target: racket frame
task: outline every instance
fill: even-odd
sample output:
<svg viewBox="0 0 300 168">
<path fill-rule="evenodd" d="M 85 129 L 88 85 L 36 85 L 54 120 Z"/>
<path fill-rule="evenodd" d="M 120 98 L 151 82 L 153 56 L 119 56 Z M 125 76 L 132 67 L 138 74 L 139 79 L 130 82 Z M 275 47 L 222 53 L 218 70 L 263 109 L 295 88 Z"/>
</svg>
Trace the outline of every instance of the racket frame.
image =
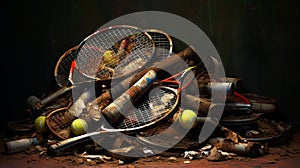
<svg viewBox="0 0 300 168">
<path fill-rule="evenodd" d="M 160 86 L 152 86 L 150 90 L 156 87 L 170 90 L 171 91 L 177 95 L 176 100 L 171 109 L 162 116 L 160 118 L 156 118 L 156 120 L 140 126 L 138 127 L 119 129 L 113 129 L 106 127 L 102 125 L 99 128 L 100 130 L 92 132 L 66 139 L 55 144 L 50 145 L 49 149 L 48 147 L 48 151 L 51 155 L 51 153 L 56 153 L 60 150 L 64 149 L 77 144 L 85 142 L 92 139 L 93 138 L 95 138 L 109 134 L 113 134 L 117 132 L 122 132 L 128 134 L 132 133 L 136 133 L 136 132 L 154 125 L 157 124 L 165 119 L 166 119 L 176 112 L 178 110 L 176 110 L 179 104 L 180 98 L 180 94 L 177 89 L 171 88 L 172 87 Z"/>
<path fill-rule="evenodd" d="M 114 25 L 116 26 L 111 26 L 103 28 L 104 29 L 99 29 L 85 38 L 84 40 L 80 42 L 76 51 L 76 58 L 77 58 L 79 53 L 80 53 L 81 48 L 83 48 L 87 41 L 94 37 L 103 32 L 108 31 L 115 29 L 122 28 L 126 28 L 134 30 L 136 30 L 140 33 L 142 33 L 151 41 L 152 45 L 151 47 L 152 49 L 151 53 L 149 54 L 149 58 L 146 62 L 146 63 L 139 67 L 138 67 L 131 71 L 126 73 L 119 76 L 114 76 L 113 74 L 110 78 L 106 79 L 100 79 L 87 74 L 81 71 L 81 74 L 87 78 L 93 81 L 98 81 L 107 83 L 108 82 L 114 79 L 119 79 L 124 78 L 141 69 L 150 63 L 152 59 L 154 54 L 155 46 L 153 38 L 147 32 L 140 28 L 135 26 L 129 25 Z M 124 38 L 130 36 L 135 34 L 129 34 L 129 35 Z M 101 49 L 104 54 L 104 50 L 99 48 L 100 51 Z M 77 60 L 78 59 L 74 60 L 77 61 Z M 96 76 L 98 75 L 96 74 L 95 74 Z"/>
</svg>

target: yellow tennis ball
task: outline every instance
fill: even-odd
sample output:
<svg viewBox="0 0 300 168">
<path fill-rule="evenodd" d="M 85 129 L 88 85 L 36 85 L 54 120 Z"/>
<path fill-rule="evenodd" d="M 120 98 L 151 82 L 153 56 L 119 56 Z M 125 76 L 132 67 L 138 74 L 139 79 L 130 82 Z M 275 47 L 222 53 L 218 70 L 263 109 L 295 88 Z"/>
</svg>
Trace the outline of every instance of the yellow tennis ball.
<svg viewBox="0 0 300 168">
<path fill-rule="evenodd" d="M 48 128 L 46 124 L 46 116 L 40 116 L 36 118 L 34 122 L 34 126 L 36 130 L 37 131 L 41 133 L 45 133 L 48 132 Z"/>
<path fill-rule="evenodd" d="M 71 131 L 74 133 L 72 134 L 79 135 L 86 133 L 87 128 L 88 130 L 88 125 L 86 121 L 80 118 L 73 120 L 71 124 Z"/>
<path fill-rule="evenodd" d="M 114 67 L 118 65 L 119 61 L 119 60 L 118 58 L 114 56 L 114 51 L 112 50 L 108 50 L 104 52 L 103 57 L 103 63 L 110 67 Z"/>
<path fill-rule="evenodd" d="M 190 129 L 196 126 L 197 122 L 197 116 L 196 112 L 195 112 L 191 110 L 187 109 L 183 111 L 182 112 L 179 117 L 179 122 L 182 127 L 186 129 Z"/>
</svg>

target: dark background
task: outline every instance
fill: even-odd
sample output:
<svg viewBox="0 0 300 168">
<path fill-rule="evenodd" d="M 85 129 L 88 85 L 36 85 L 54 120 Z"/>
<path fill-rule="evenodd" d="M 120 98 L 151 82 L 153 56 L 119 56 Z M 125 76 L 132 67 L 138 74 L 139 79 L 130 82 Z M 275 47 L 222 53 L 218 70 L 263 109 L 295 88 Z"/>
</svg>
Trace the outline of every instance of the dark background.
<svg viewBox="0 0 300 168">
<path fill-rule="evenodd" d="M 56 62 L 65 51 L 76 45 L 88 35 L 107 22 L 122 15 L 140 11 L 151 10 L 169 12 L 185 18 L 194 23 L 206 33 L 216 47 L 223 62 L 227 76 L 239 77 L 243 79 L 247 91 L 275 98 L 283 121 L 300 122 L 298 79 L 300 70 L 298 45 L 300 25 L 300 9 L 296 1 L 275 0 L 271 1 L 249 0 L 193 0 L 189 1 L 175 0 L 170 1 L 156 0 L 149 1 L 135 0 L 130 1 L 122 0 L 111 0 L 103 1 L 93 0 L 85 1 L 73 0 L 53 1 L 11 1 L 1 4 L 1 56 L 2 92 L 0 122 L 2 123 L 26 117 L 26 100 L 29 95 L 39 95 L 57 88 L 53 75 Z"/>
</svg>

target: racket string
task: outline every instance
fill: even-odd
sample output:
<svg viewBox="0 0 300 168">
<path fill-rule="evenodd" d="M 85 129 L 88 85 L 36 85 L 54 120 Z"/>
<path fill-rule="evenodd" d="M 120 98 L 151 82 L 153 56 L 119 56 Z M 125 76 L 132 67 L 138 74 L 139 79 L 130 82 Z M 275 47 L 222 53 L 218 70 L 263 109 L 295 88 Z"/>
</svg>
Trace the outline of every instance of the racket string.
<svg viewBox="0 0 300 168">
<path fill-rule="evenodd" d="M 58 133 L 62 130 L 64 130 L 68 128 L 71 122 L 72 121 L 64 121 L 65 119 L 64 115 L 60 112 L 56 112 L 58 113 L 55 113 L 51 116 L 49 118 L 49 122 L 54 123 L 56 123 L 51 125 L 51 126 L 53 130 L 57 133 Z"/>
<path fill-rule="evenodd" d="M 117 75 L 125 74 L 138 68 L 146 63 L 150 58 L 154 49 L 154 44 L 151 37 L 142 32 L 141 30 L 129 27 L 118 27 L 96 33 L 95 35 L 88 39 L 78 53 L 78 61 L 83 73 L 93 78 L 104 79 L 111 78 L 114 73 L 118 73 Z M 117 46 L 120 41 L 125 38 L 129 38 L 133 44 L 128 52 L 127 50 L 123 59 L 123 57 L 112 59 L 112 61 L 107 64 L 102 63 L 104 51 L 112 50 L 116 55 Z"/>
<path fill-rule="evenodd" d="M 169 57 L 172 52 L 173 46 L 171 37 L 167 34 L 163 32 L 151 29 L 147 31 L 150 34 L 154 41 L 156 53 L 157 61 L 162 60 L 165 58 Z"/>
<path fill-rule="evenodd" d="M 138 127 L 145 125 L 154 121 L 159 118 L 162 118 L 168 111 L 172 109 L 176 102 L 176 99 L 177 95 L 169 90 L 164 90 L 160 89 L 153 91 L 156 93 L 150 93 L 148 98 L 137 104 L 137 107 L 127 115 L 126 114 L 125 119 L 120 122 L 116 127 L 119 129 L 135 128 Z M 163 100 L 163 98 L 167 96 L 168 96 L 167 100 Z"/>
<path fill-rule="evenodd" d="M 76 56 L 76 51 L 78 47 L 79 46 L 74 46 L 63 54 L 59 59 L 55 68 L 54 75 L 55 75 L 55 79 L 57 83 L 60 87 L 66 87 L 74 83 L 79 83 L 87 80 L 88 79 L 81 74 L 77 72 L 70 74 L 70 69 L 73 61 L 75 60 Z M 69 78 L 70 75 L 75 77 Z M 76 68 L 73 70 L 76 71 Z"/>
</svg>

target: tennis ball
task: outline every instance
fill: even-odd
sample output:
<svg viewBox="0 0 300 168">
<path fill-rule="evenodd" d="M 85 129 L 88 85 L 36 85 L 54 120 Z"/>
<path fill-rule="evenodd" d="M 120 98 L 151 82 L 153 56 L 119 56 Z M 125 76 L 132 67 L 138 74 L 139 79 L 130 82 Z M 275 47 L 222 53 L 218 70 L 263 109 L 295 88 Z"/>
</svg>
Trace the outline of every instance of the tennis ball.
<svg viewBox="0 0 300 168">
<path fill-rule="evenodd" d="M 78 118 L 78 119 L 73 120 L 71 124 L 71 131 L 76 135 L 80 135 L 86 133 L 86 131 L 88 127 L 88 125 L 86 121 L 82 119 Z"/>
<path fill-rule="evenodd" d="M 179 122 L 182 127 L 186 129 L 190 129 L 196 126 L 197 122 L 197 115 L 194 111 L 187 109 L 183 111 L 182 112 L 179 117 Z"/>
<path fill-rule="evenodd" d="M 118 58 L 114 56 L 114 51 L 112 50 L 108 50 L 104 52 L 103 57 L 103 63 L 110 67 L 114 67 L 118 65 L 119 61 L 119 60 Z"/>
<path fill-rule="evenodd" d="M 34 122 L 34 126 L 36 130 L 37 131 L 41 133 L 45 133 L 48 132 L 48 128 L 46 124 L 46 116 L 40 116 L 36 118 Z"/>
</svg>

